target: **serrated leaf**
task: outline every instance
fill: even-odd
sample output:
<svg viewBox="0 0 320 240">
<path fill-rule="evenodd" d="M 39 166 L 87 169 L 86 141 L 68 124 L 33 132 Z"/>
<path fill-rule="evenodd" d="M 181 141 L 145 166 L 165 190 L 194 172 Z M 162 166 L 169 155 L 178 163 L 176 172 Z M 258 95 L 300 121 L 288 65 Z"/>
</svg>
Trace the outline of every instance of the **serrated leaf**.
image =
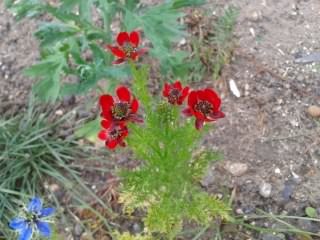
<svg viewBox="0 0 320 240">
<path fill-rule="evenodd" d="M 93 54 L 94 60 L 96 63 L 101 61 L 106 65 L 111 62 L 110 53 L 109 56 L 106 52 L 106 50 L 102 49 L 99 45 L 95 43 L 90 43 L 89 46 Z"/>
<path fill-rule="evenodd" d="M 39 78 L 39 80 L 33 87 L 33 91 L 36 96 L 43 100 L 48 101 L 54 101 L 58 98 L 60 90 L 60 75 L 62 72 L 62 68 L 66 65 L 64 56 L 59 53 L 51 56 L 39 63 L 32 66 L 25 71 L 26 75 L 34 77 Z"/>
<path fill-rule="evenodd" d="M 125 0 L 125 7 L 130 10 L 134 10 L 137 6 L 137 4 L 141 1 L 137 0 Z"/>
<path fill-rule="evenodd" d="M 98 7 L 101 9 L 102 13 L 102 15 L 104 23 L 104 28 L 106 31 L 110 31 L 110 27 L 113 17 L 116 15 L 117 11 L 117 5 L 115 2 L 111 2 L 103 0 L 99 0 L 98 3 L 99 3 Z M 111 41 L 111 36 L 109 40 L 108 38 L 108 41 Z"/>
<path fill-rule="evenodd" d="M 93 1 L 91 0 L 79 0 L 79 10 L 80 18 L 83 20 L 90 22 L 91 20 L 91 9 Z"/>
<path fill-rule="evenodd" d="M 95 29 L 91 29 L 87 31 L 86 36 L 89 41 L 96 40 L 100 40 L 98 39 L 105 40 L 107 39 L 107 35 L 103 31 Z"/>
<path fill-rule="evenodd" d="M 119 80 L 128 77 L 130 73 L 130 68 L 126 65 L 117 66 L 112 66 L 106 67 L 102 59 L 97 58 L 94 64 L 81 65 L 76 69 L 79 82 L 75 83 L 65 83 L 62 88 L 61 96 L 66 96 L 76 94 L 82 94 L 86 92 L 96 85 L 99 80 L 106 79 L 109 81 L 113 81 L 115 79 Z"/>
<path fill-rule="evenodd" d="M 80 30 L 77 27 L 69 25 L 62 23 L 45 23 L 40 26 L 40 28 L 36 31 L 35 36 L 40 40 L 42 48 L 50 45 L 50 46 L 55 43 L 66 39 L 77 34 Z"/>
<path fill-rule="evenodd" d="M 118 79 L 122 79 L 126 78 L 130 76 L 130 67 L 127 65 L 122 65 L 120 66 L 113 66 L 103 67 L 103 76 L 110 78 Z"/>
<path fill-rule="evenodd" d="M 59 73 L 61 69 L 62 68 L 57 68 L 57 70 L 54 74 L 50 76 L 46 76 L 33 86 L 33 91 L 36 96 L 43 100 L 48 102 L 49 101 L 53 102 L 56 101 L 59 95 L 60 89 L 60 82 Z"/>
<path fill-rule="evenodd" d="M 305 212 L 308 217 L 312 218 L 316 218 L 317 216 L 317 210 L 314 208 L 310 207 L 306 207 Z"/>
<path fill-rule="evenodd" d="M 21 1 L 7 1 L 6 4 L 16 15 L 16 19 L 19 20 L 20 20 L 25 17 L 32 17 L 38 14 L 39 14 L 42 9 L 43 6 L 41 1 L 39 0 L 23 0 Z"/>
<path fill-rule="evenodd" d="M 86 123 L 80 128 L 75 132 L 75 136 L 79 138 L 85 138 L 91 142 L 95 143 L 98 139 L 97 135 L 101 128 L 100 125 L 100 118 L 97 118 L 97 119 L 90 121 Z"/>
<path fill-rule="evenodd" d="M 58 68 L 60 64 L 58 62 L 49 60 L 45 60 L 30 67 L 26 69 L 25 69 L 24 73 L 28 76 L 35 77 L 39 77 L 45 75 L 50 75 Z"/>
<path fill-rule="evenodd" d="M 71 11 L 79 4 L 80 0 L 63 0 L 61 5 L 60 8 L 63 11 L 69 12 Z"/>
</svg>

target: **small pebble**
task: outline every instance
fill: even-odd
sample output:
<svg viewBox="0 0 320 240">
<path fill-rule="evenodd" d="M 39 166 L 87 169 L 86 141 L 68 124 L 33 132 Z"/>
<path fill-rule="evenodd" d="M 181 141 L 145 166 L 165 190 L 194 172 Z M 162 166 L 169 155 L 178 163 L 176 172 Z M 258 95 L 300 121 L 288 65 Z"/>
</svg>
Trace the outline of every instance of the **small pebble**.
<svg viewBox="0 0 320 240">
<path fill-rule="evenodd" d="M 209 169 L 207 173 L 203 179 L 202 178 L 201 184 L 205 187 L 207 187 L 214 183 L 215 179 L 214 172 L 213 174 L 213 169 Z"/>
<path fill-rule="evenodd" d="M 277 235 L 270 233 L 266 233 L 262 235 L 261 239 L 264 240 L 285 240 L 285 236 L 282 234 L 277 234 Z"/>
<path fill-rule="evenodd" d="M 259 187 L 259 193 L 262 197 L 267 198 L 269 198 L 271 195 L 272 190 L 272 186 L 271 184 L 266 182 L 262 182 Z"/>
<path fill-rule="evenodd" d="M 315 105 L 311 106 L 307 109 L 308 114 L 312 117 L 316 118 L 320 117 L 320 107 Z"/>
<path fill-rule="evenodd" d="M 242 209 L 241 208 L 237 208 L 236 211 L 237 214 L 239 215 L 243 215 L 244 213 Z"/>
<path fill-rule="evenodd" d="M 60 186 L 56 184 L 52 184 L 47 187 L 49 188 L 51 192 L 55 192 L 60 190 Z"/>
<path fill-rule="evenodd" d="M 281 170 L 278 168 L 277 168 L 273 171 L 277 174 L 281 174 Z"/>
<path fill-rule="evenodd" d="M 57 110 L 55 113 L 56 115 L 61 116 L 63 115 L 63 111 L 61 110 Z"/>
<path fill-rule="evenodd" d="M 232 79 L 229 80 L 229 85 L 230 89 L 234 96 L 238 97 L 237 98 L 241 97 L 241 94 L 238 87 L 237 86 L 236 82 Z"/>
<path fill-rule="evenodd" d="M 241 163 L 226 163 L 225 169 L 234 176 L 238 177 L 243 175 L 243 174 L 247 172 L 248 168 L 247 164 Z"/>
<path fill-rule="evenodd" d="M 253 37 L 256 37 L 256 34 L 254 28 L 249 28 L 249 31 Z"/>
<path fill-rule="evenodd" d="M 285 182 L 285 184 L 284 188 L 282 192 L 282 196 L 285 201 L 289 201 L 291 196 L 293 193 L 294 189 L 294 185 L 293 181 L 289 181 L 289 180 Z"/>
<path fill-rule="evenodd" d="M 251 20 L 255 22 L 259 21 L 259 19 L 260 21 L 262 17 L 262 13 L 259 11 L 258 13 L 258 11 L 254 11 L 251 13 L 250 20 Z"/>
<path fill-rule="evenodd" d="M 297 76 L 297 80 L 300 82 L 304 81 L 305 78 L 304 75 L 300 74 Z"/>
<path fill-rule="evenodd" d="M 143 231 L 141 224 L 137 223 L 134 223 L 132 226 L 132 230 L 135 234 L 140 233 Z"/>
</svg>

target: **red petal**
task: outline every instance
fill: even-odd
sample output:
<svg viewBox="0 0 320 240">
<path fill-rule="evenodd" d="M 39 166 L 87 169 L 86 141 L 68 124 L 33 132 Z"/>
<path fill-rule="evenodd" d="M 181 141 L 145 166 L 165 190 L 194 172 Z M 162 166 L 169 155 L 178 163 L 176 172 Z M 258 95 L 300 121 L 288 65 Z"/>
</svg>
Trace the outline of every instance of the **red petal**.
<svg viewBox="0 0 320 240">
<path fill-rule="evenodd" d="M 103 95 L 101 96 L 100 97 L 99 102 L 103 112 L 111 111 L 110 110 L 110 108 L 114 105 L 114 101 L 112 96 L 110 95 Z"/>
<path fill-rule="evenodd" d="M 112 64 L 120 64 L 126 61 L 125 60 L 124 58 L 120 58 L 112 62 Z"/>
<path fill-rule="evenodd" d="M 118 144 L 119 143 L 118 140 L 114 139 L 116 140 L 107 141 L 106 144 L 106 146 L 110 149 L 114 149 Z"/>
<path fill-rule="evenodd" d="M 193 108 L 196 103 L 197 103 L 198 98 L 198 94 L 197 92 L 199 91 L 191 91 L 190 95 L 189 93 L 188 101 L 188 105 Z"/>
<path fill-rule="evenodd" d="M 180 81 L 176 81 L 173 85 L 175 89 L 176 87 L 178 90 L 182 90 L 182 86 Z"/>
<path fill-rule="evenodd" d="M 206 116 L 202 113 L 197 111 L 194 111 L 194 114 L 196 118 L 204 121 L 205 119 L 206 121 Z"/>
<path fill-rule="evenodd" d="M 163 90 L 163 95 L 164 97 L 168 97 L 170 92 L 170 85 L 167 83 L 165 83 Z"/>
<path fill-rule="evenodd" d="M 184 97 L 185 98 L 188 94 L 190 89 L 188 86 L 184 88 L 182 92 L 182 97 Z"/>
<path fill-rule="evenodd" d="M 199 119 L 196 119 L 195 124 L 196 129 L 199 130 L 203 127 L 204 123 L 205 122 Z"/>
<path fill-rule="evenodd" d="M 198 90 L 197 93 L 199 100 L 205 100 L 203 101 L 208 100 L 209 96 L 207 96 L 206 92 L 203 90 Z"/>
<path fill-rule="evenodd" d="M 130 34 L 130 41 L 133 46 L 136 47 L 139 45 L 140 37 L 139 38 L 139 33 L 135 31 L 132 31 Z"/>
<path fill-rule="evenodd" d="M 102 111 L 101 116 L 102 117 L 107 120 L 112 121 L 113 119 L 111 110 L 107 111 Z"/>
<path fill-rule="evenodd" d="M 187 108 L 182 111 L 182 113 L 187 117 L 189 117 L 193 116 L 193 113 L 191 109 L 189 108 Z"/>
<path fill-rule="evenodd" d="M 134 51 L 135 52 L 131 52 L 130 58 L 135 61 L 137 60 L 139 56 L 138 52 Z"/>
<path fill-rule="evenodd" d="M 211 89 L 208 89 L 208 88 L 203 91 L 205 95 L 207 100 L 213 104 L 214 108 L 215 111 L 219 110 L 221 104 L 221 100 L 217 94 Z"/>
<path fill-rule="evenodd" d="M 118 47 L 114 47 L 110 45 L 107 46 L 107 47 L 112 53 L 114 55 L 120 58 L 125 58 L 126 55 L 124 51 L 123 51 Z"/>
<path fill-rule="evenodd" d="M 121 86 L 119 87 L 118 87 L 116 91 L 118 98 L 122 101 L 130 102 L 131 94 L 129 90 L 125 86 Z"/>
<path fill-rule="evenodd" d="M 210 119 L 212 119 L 212 121 L 214 121 L 220 118 L 224 118 L 225 116 L 225 114 L 224 113 L 220 111 L 215 111 L 217 112 L 213 112 L 213 113 L 209 115 Z"/>
<path fill-rule="evenodd" d="M 98 134 L 98 138 L 102 140 L 107 140 L 108 136 L 108 132 L 105 130 L 101 130 Z"/>
<path fill-rule="evenodd" d="M 112 126 L 112 121 L 105 119 L 101 121 L 101 126 L 106 129 L 110 128 L 111 124 Z"/>
<path fill-rule="evenodd" d="M 137 99 L 133 99 L 132 103 L 131 104 L 131 113 L 136 113 L 139 107 L 139 103 Z"/>
<path fill-rule="evenodd" d="M 124 128 L 122 133 L 121 137 L 122 135 L 121 139 L 123 139 L 128 136 L 128 132 L 129 134 L 127 127 L 125 129 Z"/>
<path fill-rule="evenodd" d="M 120 32 L 117 37 L 117 43 L 121 46 L 125 45 L 123 44 L 125 43 L 130 41 L 130 40 L 129 36 L 127 32 Z"/>
</svg>

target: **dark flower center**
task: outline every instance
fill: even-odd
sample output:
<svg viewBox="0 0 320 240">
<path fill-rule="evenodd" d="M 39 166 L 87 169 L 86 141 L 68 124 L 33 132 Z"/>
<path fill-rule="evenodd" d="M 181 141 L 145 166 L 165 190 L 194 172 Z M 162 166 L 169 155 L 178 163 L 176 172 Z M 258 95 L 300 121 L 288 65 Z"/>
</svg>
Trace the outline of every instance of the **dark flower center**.
<svg viewBox="0 0 320 240">
<path fill-rule="evenodd" d="M 30 224 L 33 223 L 35 223 L 39 220 L 39 216 L 37 214 L 31 213 L 27 213 L 26 222 Z"/>
<path fill-rule="evenodd" d="M 128 57 L 131 57 L 131 54 L 134 52 L 136 52 L 136 48 L 134 47 L 129 43 L 125 43 L 122 47 L 122 49 L 125 53 L 127 58 Z"/>
<path fill-rule="evenodd" d="M 212 104 L 207 101 L 199 101 L 195 106 L 195 110 L 199 112 L 200 112 L 206 116 L 210 113 L 212 112 Z"/>
<path fill-rule="evenodd" d="M 129 104 L 125 102 L 119 102 L 114 105 L 112 109 L 112 115 L 114 119 L 118 120 L 122 120 L 124 118 L 128 117 L 129 113 Z"/>
<path fill-rule="evenodd" d="M 170 103 L 174 103 L 178 100 L 181 95 L 181 91 L 179 89 L 173 88 L 170 92 L 168 98 L 168 99 Z"/>
<path fill-rule="evenodd" d="M 113 140 L 119 138 L 122 134 L 122 130 L 117 128 L 113 128 L 115 129 L 112 129 L 109 133 L 110 138 Z"/>
<path fill-rule="evenodd" d="M 32 217 L 32 221 L 34 222 L 38 221 L 38 216 L 34 214 Z"/>
</svg>

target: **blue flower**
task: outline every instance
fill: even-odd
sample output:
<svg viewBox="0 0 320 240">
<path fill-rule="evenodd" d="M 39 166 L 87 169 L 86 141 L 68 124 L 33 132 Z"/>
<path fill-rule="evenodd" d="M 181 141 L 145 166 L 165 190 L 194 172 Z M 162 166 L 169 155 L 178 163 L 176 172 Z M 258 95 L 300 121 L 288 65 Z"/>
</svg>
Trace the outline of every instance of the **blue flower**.
<svg viewBox="0 0 320 240">
<path fill-rule="evenodd" d="M 30 240 L 34 232 L 39 232 L 42 236 L 47 237 L 51 237 L 51 231 L 49 223 L 47 222 L 45 218 L 53 214 L 55 210 L 54 208 L 43 208 L 42 203 L 40 198 L 34 197 L 29 203 L 25 211 L 25 217 L 18 217 L 11 220 L 9 224 L 10 228 L 19 232 L 19 236 L 18 240 Z"/>
</svg>

